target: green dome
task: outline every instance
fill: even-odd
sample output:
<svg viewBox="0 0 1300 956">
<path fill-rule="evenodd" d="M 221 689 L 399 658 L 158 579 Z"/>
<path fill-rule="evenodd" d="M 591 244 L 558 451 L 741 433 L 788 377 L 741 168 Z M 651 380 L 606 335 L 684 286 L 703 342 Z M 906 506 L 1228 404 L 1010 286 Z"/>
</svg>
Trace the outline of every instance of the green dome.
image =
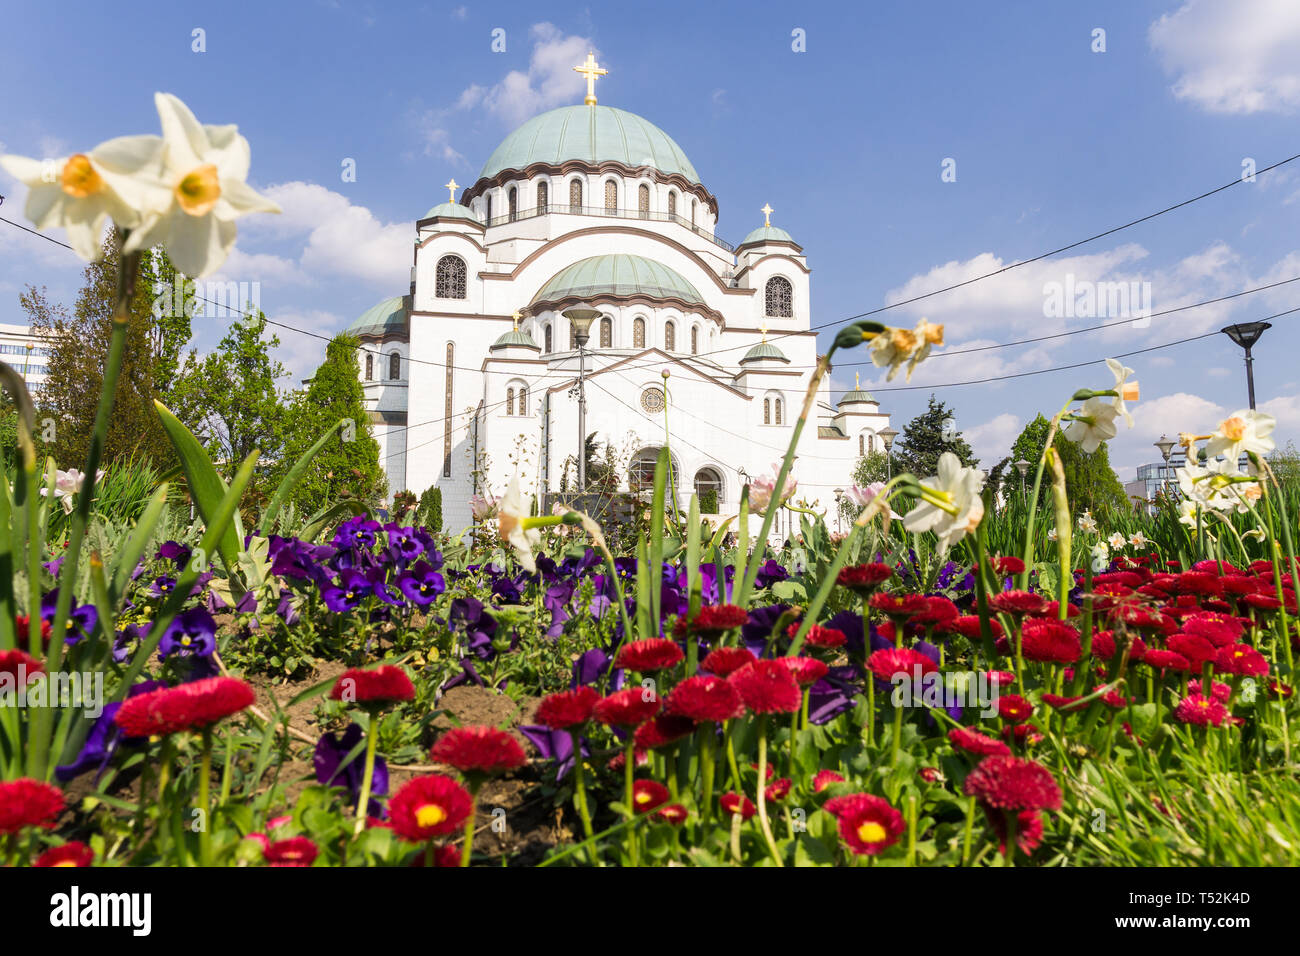
<svg viewBox="0 0 1300 956">
<path fill-rule="evenodd" d="M 539 347 L 530 335 L 522 330 L 514 329 L 506 332 L 497 339 L 490 348 L 494 350 L 514 346 L 520 346 L 540 351 Z"/>
<path fill-rule="evenodd" d="M 570 160 L 580 160 L 595 164 L 611 160 L 632 167 L 649 166 L 667 174 L 680 174 L 692 183 L 701 183 L 698 175 L 683 151 L 669 135 L 640 116 L 607 106 L 580 105 L 555 109 L 532 118 L 506 137 L 488 159 L 480 174 L 480 179 L 489 178 L 504 170 L 521 170 L 534 163 L 557 165 Z"/>
<path fill-rule="evenodd" d="M 561 300 L 567 298 L 585 299 L 601 295 L 642 295 L 658 299 L 676 298 L 689 303 L 704 304 L 703 297 L 688 280 L 666 265 L 637 255 L 621 254 L 608 254 L 580 260 L 565 268 L 546 283 L 534 298 L 534 302 Z"/>
<path fill-rule="evenodd" d="M 427 219 L 436 217 L 468 220 L 480 224 L 481 222 L 468 207 L 454 202 L 443 202 L 431 208 L 422 218 Z"/>
<path fill-rule="evenodd" d="M 406 313 L 403 296 L 386 299 L 367 310 L 346 329 L 346 333 L 356 336 L 372 336 L 381 337 L 393 333 L 404 333 L 406 329 Z"/>
<path fill-rule="evenodd" d="M 796 244 L 788 232 L 780 228 L 768 225 L 751 231 L 739 245 L 760 244 L 766 242 L 784 242 Z"/>
<path fill-rule="evenodd" d="M 869 392 L 859 389 L 855 389 L 846 393 L 840 400 L 838 404 L 843 405 L 853 403 L 866 403 L 879 404 Z"/>
<path fill-rule="evenodd" d="M 775 360 L 788 363 L 789 359 L 775 346 L 766 342 L 762 342 L 750 348 L 741 360 L 741 365 L 752 361 L 769 360 Z"/>
</svg>

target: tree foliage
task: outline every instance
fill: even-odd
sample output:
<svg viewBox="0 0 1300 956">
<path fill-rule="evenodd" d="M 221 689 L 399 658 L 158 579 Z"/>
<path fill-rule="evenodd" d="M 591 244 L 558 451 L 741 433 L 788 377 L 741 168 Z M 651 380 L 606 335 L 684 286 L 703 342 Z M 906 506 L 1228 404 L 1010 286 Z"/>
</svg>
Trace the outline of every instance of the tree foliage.
<svg viewBox="0 0 1300 956">
<path fill-rule="evenodd" d="M 1077 444 L 1066 439 L 1058 432 L 1052 444 L 1061 457 L 1070 502 L 1075 515 L 1087 509 L 1098 515 L 1121 514 L 1131 510 L 1131 505 L 1122 485 L 1110 465 L 1107 445 L 1103 442 L 1092 455 L 1085 454 Z M 1013 445 L 1010 457 L 1016 460 L 1023 458 L 1031 463 L 1025 482 L 1027 495 L 1031 492 L 1034 475 L 1043 452 L 1050 421 L 1040 414 L 1024 429 Z M 1050 472 L 1045 471 L 1040 491 L 1040 507 L 1046 503 L 1051 492 Z"/>
<path fill-rule="evenodd" d="M 979 462 L 971 448 L 957 428 L 954 411 L 931 394 L 926 410 L 914 418 L 905 426 L 894 447 L 894 473 L 909 472 L 920 478 L 936 475 L 938 458 L 946 451 L 955 454 L 966 467 L 976 466 Z"/>
</svg>

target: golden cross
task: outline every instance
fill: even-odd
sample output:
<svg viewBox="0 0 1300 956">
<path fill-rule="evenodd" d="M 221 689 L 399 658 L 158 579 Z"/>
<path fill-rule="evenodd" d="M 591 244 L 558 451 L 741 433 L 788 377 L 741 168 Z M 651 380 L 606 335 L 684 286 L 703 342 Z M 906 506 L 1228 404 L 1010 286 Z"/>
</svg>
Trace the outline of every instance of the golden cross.
<svg viewBox="0 0 1300 956">
<path fill-rule="evenodd" d="M 860 390 L 860 373 L 855 371 L 855 390 Z"/>
<path fill-rule="evenodd" d="M 455 191 L 458 187 L 458 186 L 453 177 L 445 186 L 449 189 L 450 197 L 450 201 L 454 203 L 455 201 Z"/>
<path fill-rule="evenodd" d="M 762 341 L 766 343 L 767 325 L 765 320 L 761 325 Z"/>
<path fill-rule="evenodd" d="M 765 203 L 765 205 L 761 209 L 765 216 L 765 227 L 770 227 L 770 215 L 774 210 L 769 206 L 771 205 Z"/>
<path fill-rule="evenodd" d="M 587 94 L 583 104 L 590 106 L 596 105 L 597 101 L 594 91 L 596 78 L 607 74 L 607 70 L 598 68 L 593 53 L 589 52 L 585 62 L 572 68 L 587 79 Z"/>
<path fill-rule="evenodd" d="M 517 310 L 512 313 L 512 317 L 514 324 L 514 331 L 518 332 L 519 320 L 524 317 L 523 314 Z"/>
</svg>

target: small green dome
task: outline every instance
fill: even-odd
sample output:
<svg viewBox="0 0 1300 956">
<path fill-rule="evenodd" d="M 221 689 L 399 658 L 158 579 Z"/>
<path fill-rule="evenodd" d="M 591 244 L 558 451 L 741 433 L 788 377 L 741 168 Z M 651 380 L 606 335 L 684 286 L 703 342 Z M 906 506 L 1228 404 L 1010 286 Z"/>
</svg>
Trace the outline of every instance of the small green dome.
<svg viewBox="0 0 1300 956">
<path fill-rule="evenodd" d="M 579 105 L 559 108 L 533 117 L 505 138 L 487 160 L 479 175 L 480 180 L 492 177 L 504 170 L 521 170 L 534 163 L 558 165 L 571 159 L 595 164 L 611 160 L 632 167 L 648 166 L 670 175 L 679 174 L 692 183 L 701 183 L 698 174 L 678 144 L 663 130 L 636 114 L 606 106 Z"/>
<path fill-rule="evenodd" d="M 586 299 L 601 295 L 642 295 L 658 299 L 676 298 L 689 303 L 705 304 L 703 297 L 688 280 L 666 265 L 637 255 L 621 254 L 608 254 L 580 260 L 565 268 L 546 283 L 534 298 L 533 302 L 556 301 L 568 298 Z"/>
<path fill-rule="evenodd" d="M 855 403 L 864 403 L 879 404 L 877 400 L 867 391 L 859 389 L 855 389 L 848 392 L 842 397 L 838 403 L 840 405 Z"/>
<path fill-rule="evenodd" d="M 753 244 L 761 244 L 767 242 L 784 242 L 798 245 L 786 230 L 768 225 L 756 229 L 750 232 L 739 245 L 743 246 Z"/>
<path fill-rule="evenodd" d="M 503 348 L 512 347 L 524 347 L 539 351 L 541 349 L 529 334 L 519 329 L 513 329 L 506 332 L 497 339 L 490 348 L 494 351 Z"/>
<path fill-rule="evenodd" d="M 463 219 L 482 225 L 481 221 L 477 218 L 469 207 L 453 202 L 443 202 L 431 208 L 422 218 L 427 219 L 437 217 L 451 219 Z"/>
<path fill-rule="evenodd" d="M 762 342 L 750 348 L 741 360 L 741 364 L 755 361 L 772 360 L 788 363 L 788 359 L 778 347 L 766 342 Z"/>
<path fill-rule="evenodd" d="M 365 336 L 383 337 L 395 333 L 406 333 L 406 311 L 403 296 L 398 296 L 386 299 L 367 310 L 345 330 L 349 334 L 360 337 Z"/>
</svg>

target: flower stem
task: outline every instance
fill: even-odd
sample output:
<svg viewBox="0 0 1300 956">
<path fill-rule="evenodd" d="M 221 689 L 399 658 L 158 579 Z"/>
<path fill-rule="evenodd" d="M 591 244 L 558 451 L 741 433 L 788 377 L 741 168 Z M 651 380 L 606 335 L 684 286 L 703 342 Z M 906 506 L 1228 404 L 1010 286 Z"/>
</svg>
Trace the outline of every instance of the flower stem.
<svg viewBox="0 0 1300 956">
<path fill-rule="evenodd" d="M 635 818 L 634 793 L 635 747 L 635 738 L 633 734 L 629 733 L 625 749 L 624 800 L 626 808 L 626 815 L 630 821 Z M 626 837 L 629 865 L 633 867 L 638 866 L 638 836 L 634 828 L 629 828 Z"/>
<path fill-rule="evenodd" d="M 199 838 L 200 850 L 199 854 L 201 866 L 210 867 L 212 863 L 211 830 L 213 826 L 210 787 L 212 752 L 212 729 L 210 725 L 202 730 L 202 747 L 199 786 L 199 801 L 203 815 Z"/>
<path fill-rule="evenodd" d="M 711 819 L 713 807 L 714 772 L 713 736 L 714 730 L 712 722 L 702 722 L 699 728 L 699 758 L 703 799 L 701 810 L 701 818 L 706 824 Z"/>
<path fill-rule="evenodd" d="M 376 714 L 372 712 L 368 724 L 366 749 L 361 788 L 356 813 L 356 818 L 354 828 L 354 837 L 359 836 L 364 829 L 368 814 L 368 806 L 370 798 L 375 764 L 378 734 L 376 723 Z"/>
<path fill-rule="evenodd" d="M 465 825 L 462 852 L 460 866 L 464 868 L 469 867 L 472 855 L 472 845 L 476 820 L 477 808 L 477 787 L 471 787 L 471 808 Z"/>
<path fill-rule="evenodd" d="M 766 810 L 767 730 L 767 714 L 759 715 L 758 728 L 758 778 L 756 783 L 758 812 L 762 832 L 770 854 L 776 865 L 780 868 L 784 865 L 774 840 Z"/>
<path fill-rule="evenodd" d="M 593 836 L 593 830 L 587 800 L 585 784 L 585 770 L 581 750 L 580 735 L 576 729 L 570 729 L 570 735 L 572 740 L 574 764 L 574 802 L 582 823 L 584 838 L 589 839 Z"/>
</svg>

